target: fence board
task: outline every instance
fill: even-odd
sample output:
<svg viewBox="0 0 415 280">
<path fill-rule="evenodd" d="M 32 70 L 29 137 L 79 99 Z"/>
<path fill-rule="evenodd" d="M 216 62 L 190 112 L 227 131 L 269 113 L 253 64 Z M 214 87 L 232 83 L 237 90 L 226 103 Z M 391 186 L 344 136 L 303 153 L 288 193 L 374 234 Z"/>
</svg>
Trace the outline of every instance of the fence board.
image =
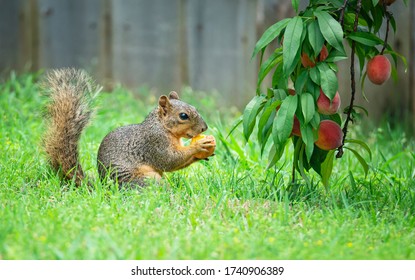
<svg viewBox="0 0 415 280">
<path fill-rule="evenodd" d="M 162 0 L 147 1 L 143 0 L 112 1 L 113 21 L 112 29 L 113 31 L 112 48 L 113 52 L 113 78 L 130 87 L 136 87 L 144 84 L 156 87 L 164 91 L 172 89 L 177 89 L 181 86 L 180 55 L 180 9 L 179 0 L 166 1 Z"/>
<path fill-rule="evenodd" d="M 18 52 L 15 51 L 18 49 L 19 19 L 19 1 L 0 0 L 0 18 L 2 22 L 0 25 L 0 72 L 13 69 L 18 63 Z"/>
<path fill-rule="evenodd" d="M 49 0 L 38 0 L 39 20 L 39 66 L 46 68 L 66 67 L 67 66 L 85 68 L 90 71 L 96 70 L 99 51 L 99 32 L 98 27 L 100 12 L 100 0 L 90 0 L 86 1 L 82 0 L 61 1 Z"/>
<path fill-rule="evenodd" d="M 256 39 L 255 21 L 256 17 L 256 1 L 248 1 L 216 0 L 208 1 L 199 0 L 188 2 L 187 12 L 188 18 L 188 29 L 187 33 L 189 54 L 189 81 L 193 88 L 204 90 L 215 88 L 222 93 L 226 93 L 227 101 L 233 100 L 232 104 L 245 102 L 248 95 L 252 95 L 256 78 L 256 64 L 250 58 Z"/>
</svg>

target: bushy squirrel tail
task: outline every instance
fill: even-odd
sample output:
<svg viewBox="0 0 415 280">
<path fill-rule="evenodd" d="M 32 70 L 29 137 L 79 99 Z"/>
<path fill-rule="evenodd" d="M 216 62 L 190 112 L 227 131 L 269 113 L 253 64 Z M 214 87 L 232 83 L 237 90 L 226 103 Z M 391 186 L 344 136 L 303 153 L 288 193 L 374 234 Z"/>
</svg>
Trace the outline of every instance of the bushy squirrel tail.
<svg viewBox="0 0 415 280">
<path fill-rule="evenodd" d="M 63 178 L 69 180 L 73 180 L 78 187 L 85 176 L 79 160 L 79 140 L 83 130 L 89 123 L 94 111 L 93 104 L 95 98 L 101 89 L 95 83 L 87 73 L 81 70 L 66 68 L 64 69 L 59 69 L 48 72 L 41 86 L 49 101 L 46 107 L 46 131 L 44 135 L 43 142 L 44 148 L 50 163 L 55 171 L 60 172 Z"/>
</svg>

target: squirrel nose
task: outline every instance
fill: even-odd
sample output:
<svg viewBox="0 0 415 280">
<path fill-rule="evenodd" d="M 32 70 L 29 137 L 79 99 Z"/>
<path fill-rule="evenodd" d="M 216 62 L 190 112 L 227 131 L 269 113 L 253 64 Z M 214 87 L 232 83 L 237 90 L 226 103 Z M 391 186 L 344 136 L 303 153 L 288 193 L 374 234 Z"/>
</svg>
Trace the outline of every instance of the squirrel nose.
<svg viewBox="0 0 415 280">
<path fill-rule="evenodd" d="M 204 122 L 203 123 L 201 129 L 201 133 L 207 130 L 208 128 L 207 124 Z"/>
</svg>

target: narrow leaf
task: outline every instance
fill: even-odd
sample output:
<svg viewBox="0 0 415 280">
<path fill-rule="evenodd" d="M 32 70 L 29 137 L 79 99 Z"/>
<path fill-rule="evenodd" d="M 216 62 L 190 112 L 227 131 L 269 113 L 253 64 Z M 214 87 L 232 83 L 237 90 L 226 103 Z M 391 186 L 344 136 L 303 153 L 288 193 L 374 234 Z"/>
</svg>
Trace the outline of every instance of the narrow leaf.
<svg viewBox="0 0 415 280">
<path fill-rule="evenodd" d="M 315 113 L 315 105 L 313 96 L 309 93 L 307 92 L 301 94 L 301 107 L 304 118 L 304 124 L 306 124 L 310 122 L 313 117 Z"/>
<path fill-rule="evenodd" d="M 292 5 L 294 9 L 296 12 L 297 13 L 298 13 L 299 1 L 300 0 L 292 0 Z"/>
<path fill-rule="evenodd" d="M 346 37 L 348 38 L 364 45 L 371 47 L 378 45 L 383 45 L 384 43 L 384 41 L 372 33 L 366 32 L 352 32 Z"/>
<path fill-rule="evenodd" d="M 248 140 L 254 128 L 255 124 L 256 117 L 262 104 L 264 100 L 264 96 L 255 96 L 247 105 L 244 111 L 243 116 L 243 129 L 245 138 L 248 142 Z"/>
<path fill-rule="evenodd" d="M 332 151 L 329 151 L 325 159 L 321 165 L 321 172 L 322 182 L 324 186 L 326 189 L 327 191 L 329 184 L 329 179 L 331 175 L 333 169 L 334 155 L 334 150 L 330 150 Z"/>
<path fill-rule="evenodd" d="M 314 52 L 314 56 L 317 57 L 320 53 L 324 43 L 324 39 L 317 21 L 315 20 L 311 22 L 311 23 L 307 25 L 308 37 L 309 42 Z"/>
<path fill-rule="evenodd" d="M 283 153 L 286 142 L 284 143 L 280 143 L 276 144 L 274 143 L 271 148 L 270 151 L 268 159 L 268 163 L 269 161 L 267 168 L 268 169 L 275 165 L 277 162 L 281 157 Z"/>
<path fill-rule="evenodd" d="M 314 67 L 309 70 L 309 75 L 311 79 L 315 84 L 320 85 L 321 83 L 320 78 L 320 74 L 317 67 Z"/>
<path fill-rule="evenodd" d="M 271 120 L 271 117 L 276 110 L 276 107 L 281 104 L 281 100 L 274 101 L 270 100 L 265 104 L 265 108 L 259 120 L 258 125 L 258 139 L 261 145 L 261 147 L 263 143 L 265 147 L 265 142 L 266 142 L 268 137 L 267 137 L 269 129 L 272 127 L 273 119 L 273 117 Z"/>
<path fill-rule="evenodd" d="M 365 159 L 355 150 L 349 147 L 346 147 L 345 145 L 344 149 L 347 149 L 351 151 L 358 160 L 359 162 L 362 166 L 364 170 L 365 174 L 365 176 L 367 176 L 369 168 L 369 167 Z"/>
<path fill-rule="evenodd" d="M 368 145 L 364 142 L 360 140 L 354 139 L 347 139 L 346 138 L 345 143 L 350 143 L 359 145 L 366 150 L 369 155 L 369 158 L 372 159 L 372 155 L 371 150 Z"/>
<path fill-rule="evenodd" d="M 288 95 L 283 101 L 276 115 L 273 126 L 273 131 L 272 131 L 275 144 L 282 143 L 286 142 L 291 133 L 293 126 L 293 121 L 295 112 L 297 108 L 297 95 L 292 96 Z"/>
<path fill-rule="evenodd" d="M 321 63 L 317 64 L 318 71 L 319 69 L 321 83 L 321 87 L 325 95 L 331 100 L 333 99 L 338 89 L 338 81 L 335 72 L 325 63 Z"/>
<path fill-rule="evenodd" d="M 309 125 L 305 125 L 300 127 L 302 138 L 305 145 L 305 151 L 308 163 L 309 162 L 310 162 L 314 149 L 314 135 L 312 129 L 313 128 Z"/>
<path fill-rule="evenodd" d="M 320 10 L 314 11 L 314 13 L 318 20 L 318 23 L 323 36 L 328 43 L 343 54 L 345 54 L 345 52 L 342 41 L 343 41 L 343 31 L 341 26 L 339 22 L 332 17 L 328 12 Z"/>
<path fill-rule="evenodd" d="M 301 73 L 297 78 L 295 82 L 295 91 L 297 94 L 301 94 L 303 91 L 303 89 L 308 79 L 309 73 L 308 69 L 301 72 Z"/>
<path fill-rule="evenodd" d="M 283 71 L 286 77 L 287 77 L 291 74 L 299 60 L 299 52 L 302 39 L 303 29 L 303 21 L 301 17 L 297 16 L 292 18 L 288 24 L 285 31 L 284 35 L 283 54 Z"/>
<path fill-rule="evenodd" d="M 272 86 L 273 88 L 286 89 L 288 86 L 288 79 L 285 78 L 283 71 L 283 64 L 281 63 L 277 65 L 272 78 Z"/>
<path fill-rule="evenodd" d="M 290 18 L 286 18 L 274 24 L 267 29 L 263 34 L 256 44 L 252 55 L 252 58 L 258 54 L 258 52 L 262 50 L 271 42 L 277 37 L 281 34 L 282 30 L 286 27 L 288 23 L 291 19 Z"/>
<path fill-rule="evenodd" d="M 240 116 L 234 123 L 231 128 L 230 131 L 226 137 L 227 139 L 239 125 L 242 124 L 243 120 L 243 118 L 242 120 L 243 116 Z"/>
<path fill-rule="evenodd" d="M 282 61 L 282 53 L 279 51 L 275 51 L 263 64 L 262 62 L 260 69 L 258 73 L 258 80 L 257 87 L 259 88 L 263 80 L 266 76 L 276 65 Z"/>
<path fill-rule="evenodd" d="M 298 162 L 298 169 L 302 177 L 308 186 L 311 184 L 309 177 L 306 174 L 304 170 L 305 168 L 304 157 L 305 145 L 303 144 L 302 143 L 301 148 L 299 153 Z"/>
</svg>

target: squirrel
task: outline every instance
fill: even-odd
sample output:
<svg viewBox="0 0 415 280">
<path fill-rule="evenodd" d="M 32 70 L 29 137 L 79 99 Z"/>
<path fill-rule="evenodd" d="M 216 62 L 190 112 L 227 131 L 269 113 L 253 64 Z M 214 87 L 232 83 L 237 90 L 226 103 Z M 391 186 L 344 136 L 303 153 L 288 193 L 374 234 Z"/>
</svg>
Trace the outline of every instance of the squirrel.
<svg viewBox="0 0 415 280">
<path fill-rule="evenodd" d="M 111 179 L 116 180 L 120 186 L 127 184 L 145 186 L 147 178 L 152 178 L 158 181 L 162 178 L 164 172 L 170 172 L 184 168 L 201 159 L 194 155 L 214 149 L 216 144 L 205 137 L 187 146 L 183 146 L 181 138 L 192 138 L 207 130 L 208 126 L 196 109 L 192 106 L 180 100 L 178 94 L 172 90 L 168 96 L 162 94 L 158 101 L 158 106 L 149 113 L 142 123 L 119 127 L 105 136 L 100 145 L 97 157 L 98 173 L 101 180 L 109 175 Z M 83 130 L 89 123 L 94 111 L 92 104 L 101 89 L 95 83 L 85 71 L 68 68 L 49 71 L 41 87 L 49 98 L 49 102 L 46 106 L 46 131 L 43 138 L 44 150 L 53 169 L 61 174 L 64 179 L 73 180 L 78 187 L 85 178 L 79 159 L 79 140 Z"/>
</svg>

